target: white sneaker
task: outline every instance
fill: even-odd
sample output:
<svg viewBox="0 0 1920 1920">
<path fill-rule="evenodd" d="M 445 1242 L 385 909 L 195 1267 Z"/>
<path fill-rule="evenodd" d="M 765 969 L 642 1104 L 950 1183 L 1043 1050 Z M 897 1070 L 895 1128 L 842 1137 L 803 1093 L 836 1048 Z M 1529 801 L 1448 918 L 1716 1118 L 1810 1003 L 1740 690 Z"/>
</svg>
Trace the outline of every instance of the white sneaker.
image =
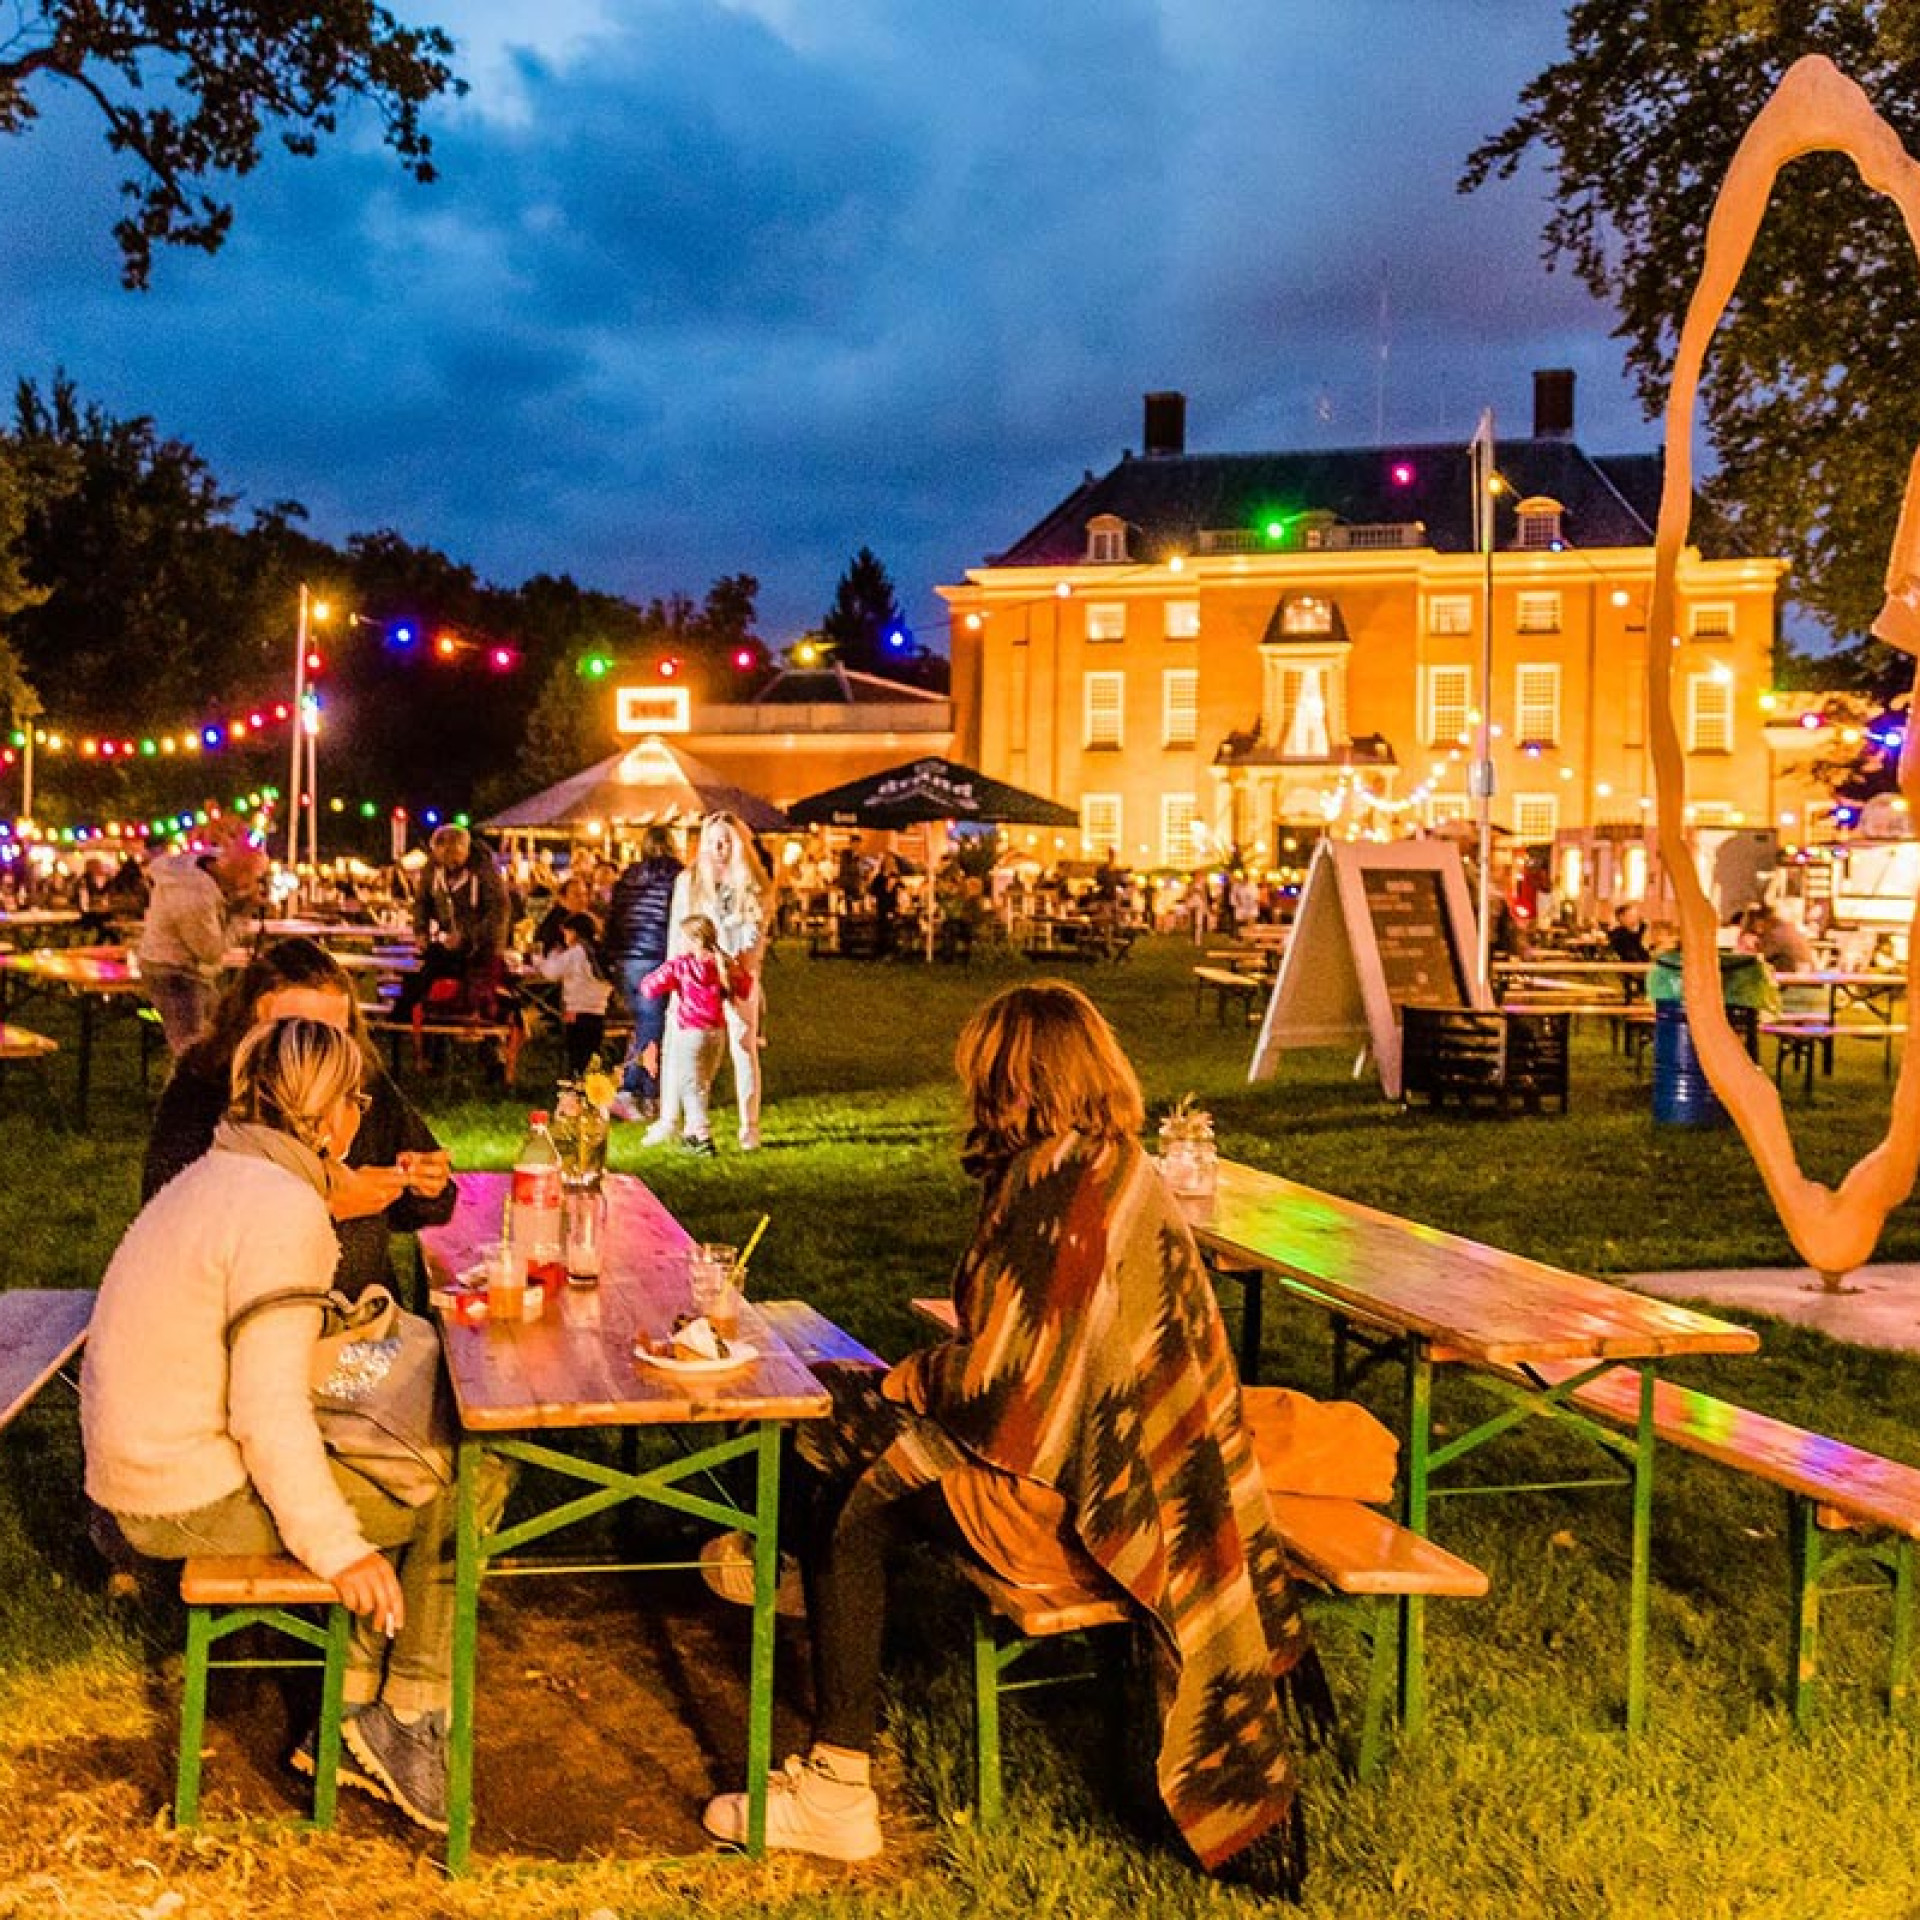
<svg viewBox="0 0 1920 1920">
<path fill-rule="evenodd" d="M 752 1607 L 754 1600 L 753 1546 L 744 1531 L 732 1530 L 703 1541 L 699 1553 L 701 1578 L 710 1592 L 734 1605 Z M 776 1613 L 785 1618 L 805 1618 L 804 1587 L 798 1563 L 793 1554 L 781 1553 L 776 1590 Z"/>
<path fill-rule="evenodd" d="M 877 1857 L 884 1849 L 876 1796 L 870 1787 L 851 1786 L 833 1778 L 816 1762 L 793 1754 L 769 1778 L 766 1812 L 766 1843 L 769 1848 L 798 1851 L 841 1862 L 859 1862 Z M 715 1796 L 702 1814 L 702 1825 L 712 1837 L 744 1847 L 747 1840 L 747 1795 L 743 1792 Z"/>
<path fill-rule="evenodd" d="M 759 1131 L 756 1127 L 751 1129 L 744 1129 L 740 1132 L 738 1144 L 741 1151 L 750 1152 L 759 1150 L 762 1144 Z"/>
<path fill-rule="evenodd" d="M 657 1120 L 646 1129 L 640 1142 L 645 1148 L 666 1145 L 675 1138 L 675 1128 L 669 1123 Z"/>
</svg>

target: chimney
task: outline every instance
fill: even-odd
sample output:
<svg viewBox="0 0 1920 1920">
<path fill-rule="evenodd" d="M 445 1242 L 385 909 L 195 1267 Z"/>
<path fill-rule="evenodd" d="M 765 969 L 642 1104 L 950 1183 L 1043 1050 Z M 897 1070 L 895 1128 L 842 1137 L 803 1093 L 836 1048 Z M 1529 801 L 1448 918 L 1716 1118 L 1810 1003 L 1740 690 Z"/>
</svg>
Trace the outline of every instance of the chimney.
<svg viewBox="0 0 1920 1920">
<path fill-rule="evenodd" d="M 1144 452 L 1147 457 L 1184 455 L 1186 396 L 1179 391 L 1155 391 L 1144 395 Z"/>
<path fill-rule="evenodd" d="M 1574 401 L 1575 371 L 1563 368 L 1534 371 L 1534 413 L 1533 436 L 1538 439 L 1571 439 L 1574 427 Z"/>
</svg>

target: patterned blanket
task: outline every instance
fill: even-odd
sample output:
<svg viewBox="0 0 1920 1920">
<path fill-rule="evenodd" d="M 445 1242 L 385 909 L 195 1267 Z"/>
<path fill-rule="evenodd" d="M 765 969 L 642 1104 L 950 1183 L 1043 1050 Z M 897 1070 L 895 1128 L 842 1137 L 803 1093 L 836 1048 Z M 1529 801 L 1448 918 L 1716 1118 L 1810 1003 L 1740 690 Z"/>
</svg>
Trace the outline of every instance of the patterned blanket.
<svg viewBox="0 0 1920 1920">
<path fill-rule="evenodd" d="M 1283 1844 L 1288 1878 L 1300 1870 L 1300 1827 L 1283 1700 L 1321 1718 L 1326 1693 L 1268 1516 L 1265 1493 L 1241 1415 L 1238 1382 L 1214 1295 L 1190 1232 L 1147 1158 L 1133 1142 L 1098 1145 L 1072 1134 L 1028 1150 L 988 1182 L 976 1236 L 954 1279 L 958 1336 L 905 1359 L 887 1378 L 886 1394 L 926 1418 L 906 1420 L 853 1496 L 889 1499 L 972 1458 L 1055 1489 L 1070 1502 L 1080 1544 L 1153 1621 L 1161 1733 L 1156 1775 L 1167 1808 L 1201 1864 L 1215 1870 L 1270 1833 Z"/>
</svg>

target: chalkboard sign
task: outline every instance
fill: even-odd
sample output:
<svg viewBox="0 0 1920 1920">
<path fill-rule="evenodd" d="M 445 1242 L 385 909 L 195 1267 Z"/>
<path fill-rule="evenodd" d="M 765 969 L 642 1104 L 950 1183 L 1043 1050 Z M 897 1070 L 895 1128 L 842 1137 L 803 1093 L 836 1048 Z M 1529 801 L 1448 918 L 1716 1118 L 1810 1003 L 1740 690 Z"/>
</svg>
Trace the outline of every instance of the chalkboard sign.
<svg viewBox="0 0 1920 1920">
<path fill-rule="evenodd" d="M 1251 1063 L 1250 1078 L 1257 1081 L 1273 1074 L 1285 1049 L 1359 1042 L 1370 1056 L 1389 1098 L 1399 1097 L 1402 1039 L 1397 1008 L 1411 1001 L 1470 1008 L 1491 1004 L 1475 973 L 1475 921 L 1457 850 L 1447 842 L 1349 843 L 1322 841 L 1309 869 L 1291 934 Z"/>
<path fill-rule="evenodd" d="M 1396 1004 L 1410 1000 L 1455 1007 L 1468 1005 L 1468 995 L 1452 939 L 1441 870 L 1376 867 L 1361 871 L 1368 915 L 1389 998 Z"/>
</svg>

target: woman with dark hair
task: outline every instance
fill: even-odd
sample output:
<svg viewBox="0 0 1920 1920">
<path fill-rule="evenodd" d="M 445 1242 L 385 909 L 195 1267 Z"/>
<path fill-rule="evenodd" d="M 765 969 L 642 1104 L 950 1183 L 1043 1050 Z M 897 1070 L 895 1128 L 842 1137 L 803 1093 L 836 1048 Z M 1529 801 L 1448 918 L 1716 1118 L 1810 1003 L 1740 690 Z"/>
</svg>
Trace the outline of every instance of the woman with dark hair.
<svg viewBox="0 0 1920 1920">
<path fill-rule="evenodd" d="M 87 1491 L 139 1551 L 159 1559 L 289 1553 L 332 1586 L 356 1620 L 346 1679 L 345 1739 L 356 1763 L 341 1778 L 390 1799 L 417 1824 L 446 1830 L 446 1725 L 452 1654 L 455 1495 L 450 1487 L 413 1507 L 329 1453 L 315 1414 L 311 1374 L 337 1251 L 329 1210 L 329 1170 L 345 1156 L 363 1111 L 365 1054 L 349 1033 L 333 1023 L 289 1017 L 254 1026 L 233 1053 L 228 1104 L 210 1149 L 147 1202 L 122 1239 L 100 1287 L 81 1378 Z M 489 1470 L 482 1505 L 494 1512 L 506 1481 Z M 300 1747 L 293 1764 L 311 1772 L 312 1748 Z"/>
<path fill-rule="evenodd" d="M 1139 1083 L 1104 1018 L 1077 989 L 1046 982 L 1005 990 L 970 1020 L 956 1050 L 970 1118 L 963 1163 L 983 1186 L 975 1234 L 952 1283 L 958 1332 L 887 1373 L 876 1404 L 867 1374 L 838 1373 L 834 1419 L 797 1444 L 821 1478 L 802 1556 L 814 1656 L 814 1743 L 771 1780 L 766 1843 L 849 1861 L 874 1857 L 884 1845 L 867 1767 L 876 1729 L 886 1569 L 902 1538 L 929 1538 L 973 1555 L 1017 1586 L 1073 1585 L 1121 1590 L 1150 1621 L 1161 1719 L 1156 1772 L 1162 1797 L 1189 1847 L 1208 1870 L 1267 1871 L 1283 1886 L 1297 1882 L 1303 1849 L 1285 1708 L 1323 1718 L 1327 1697 L 1270 1520 L 1225 1330 L 1189 1227 L 1136 1139 L 1145 1114 Z M 716 1797 L 703 1814 L 708 1832 L 736 1843 L 746 1835 L 746 1795 Z M 745 1549 L 706 1554 L 721 1592 Z"/>
<path fill-rule="evenodd" d="M 328 1202 L 341 1250 L 334 1285 L 356 1297 L 368 1284 L 395 1284 L 389 1236 L 450 1220 L 457 1198 L 446 1152 L 379 1063 L 347 975 L 332 956 L 311 940 L 295 937 L 258 952 L 222 995 L 210 1030 L 180 1057 L 155 1111 L 143 1173 L 142 1199 L 146 1200 L 209 1150 L 228 1102 L 231 1062 L 248 1033 L 263 1022 L 294 1016 L 318 1021 L 349 1035 L 363 1055 L 368 1102 L 348 1152 L 328 1166 Z"/>
</svg>

